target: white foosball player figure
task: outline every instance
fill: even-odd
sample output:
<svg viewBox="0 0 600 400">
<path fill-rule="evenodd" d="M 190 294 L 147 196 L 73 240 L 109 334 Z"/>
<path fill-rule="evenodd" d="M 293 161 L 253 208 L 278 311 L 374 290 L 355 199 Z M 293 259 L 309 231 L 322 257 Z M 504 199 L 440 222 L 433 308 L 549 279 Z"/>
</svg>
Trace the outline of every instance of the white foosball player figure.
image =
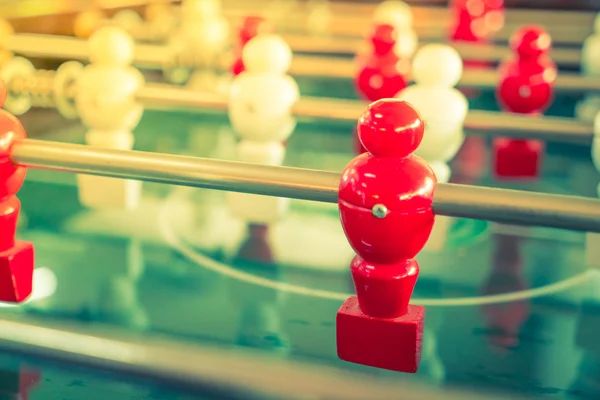
<svg viewBox="0 0 600 400">
<path fill-rule="evenodd" d="M 227 19 L 221 14 L 221 0 L 183 0 L 180 7 L 181 19 L 179 28 L 175 30 L 169 41 L 168 45 L 176 64 L 173 68 L 169 67 L 165 69 L 165 76 L 171 81 L 178 84 L 187 82 L 189 87 L 200 90 L 214 90 L 214 86 L 218 80 L 215 70 L 215 64 L 226 49 L 230 29 Z"/>
<path fill-rule="evenodd" d="M 229 119 L 234 130 L 240 139 L 236 151 L 238 161 L 266 165 L 282 165 L 285 155 L 285 143 L 295 128 L 296 123 L 292 113 L 292 107 L 299 98 L 299 90 L 295 81 L 287 74 L 292 58 L 291 50 L 285 41 L 277 35 L 259 35 L 246 44 L 243 50 L 243 60 L 246 71 L 237 76 L 232 82 L 229 101 Z M 281 218 L 287 209 L 288 199 L 231 192 L 228 196 L 230 210 L 233 215 L 248 223 L 269 224 Z"/>
<path fill-rule="evenodd" d="M 600 267 L 600 233 L 587 232 L 586 235 L 586 265 L 594 267 Z M 594 122 L 594 137 L 592 147 L 592 160 L 597 171 L 600 173 L 600 110 L 596 115 Z M 598 197 L 600 197 L 600 183 L 597 188 Z"/>
<path fill-rule="evenodd" d="M 434 171 L 439 182 L 445 183 L 449 181 L 451 173 L 448 163 L 456 154 L 464 142 L 464 132 L 463 127 L 469 106 L 466 97 L 454 87 L 461 78 L 463 67 L 462 58 L 452 47 L 442 44 L 429 44 L 420 49 L 414 57 L 412 69 L 415 83 L 401 91 L 397 97 L 414 105 L 421 114 L 426 126 L 422 142 L 415 154 L 426 160 Z M 438 216 L 433 230 L 425 249 L 436 251 L 441 250 L 445 243 L 448 229 L 451 222 L 450 218 Z"/>
<path fill-rule="evenodd" d="M 77 83 L 75 100 L 78 112 L 83 123 L 88 129 L 85 139 L 89 146 L 122 150 L 131 150 L 134 142 L 133 130 L 140 121 L 144 109 L 136 99 L 136 93 L 144 84 L 144 79 L 140 72 L 131 66 L 134 55 L 134 42 L 124 30 L 114 27 L 104 27 L 93 34 L 89 41 L 89 50 L 90 64 L 83 69 Z M 141 182 L 137 181 L 86 175 L 78 175 L 79 197 L 82 204 L 91 208 L 134 208 L 138 205 L 141 195 Z"/>
<path fill-rule="evenodd" d="M 396 29 L 397 35 L 397 41 L 396 52 L 402 58 L 412 59 L 418 45 L 418 37 L 413 27 L 413 16 L 412 11 L 409 5 L 399 0 L 386 0 L 378 5 L 375 10 L 372 21 L 376 24 L 387 24 L 392 26 Z"/>
<path fill-rule="evenodd" d="M 600 12 L 596 17 L 594 23 L 594 28 L 593 33 L 583 42 L 581 57 L 581 73 L 586 76 L 593 77 L 600 77 Z M 577 105 L 575 110 L 577 117 L 583 121 L 592 123 L 598 112 L 600 112 L 600 94 L 589 94 L 581 101 Z"/>
</svg>

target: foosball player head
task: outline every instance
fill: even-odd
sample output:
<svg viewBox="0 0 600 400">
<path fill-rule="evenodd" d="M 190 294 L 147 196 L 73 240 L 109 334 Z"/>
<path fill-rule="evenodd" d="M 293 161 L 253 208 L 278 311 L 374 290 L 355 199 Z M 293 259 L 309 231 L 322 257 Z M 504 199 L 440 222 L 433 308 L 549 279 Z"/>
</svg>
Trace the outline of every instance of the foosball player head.
<svg viewBox="0 0 600 400">
<path fill-rule="evenodd" d="M 338 311 L 336 323 L 337 349 L 339 358 L 353 363 L 402 372 L 416 372 L 420 360 L 425 311 L 422 306 L 408 305 L 420 270 L 414 258 L 426 244 L 434 224 L 432 205 L 433 194 L 437 182 L 433 172 L 426 162 L 412 154 L 418 147 L 423 137 L 424 125 L 419 113 L 408 103 L 394 99 L 383 99 L 371 104 L 358 121 L 358 135 L 367 152 L 353 159 L 344 169 L 339 189 L 339 204 L 342 226 L 351 245 L 357 254 L 350 267 L 357 295 L 347 300 Z"/>
<path fill-rule="evenodd" d="M 28 242 L 15 240 L 17 221 L 20 209 L 20 202 L 15 195 L 21 187 L 25 178 L 26 171 L 24 167 L 15 166 L 10 159 L 11 149 L 16 140 L 27 138 L 20 121 L 11 114 L 4 110 L 0 110 L 0 302 L 22 302 L 28 298 L 32 291 L 32 286 L 34 263 L 34 256 L 33 245 Z M 0 88 L 0 99 L 6 98 L 6 89 L 3 84 Z"/>
</svg>

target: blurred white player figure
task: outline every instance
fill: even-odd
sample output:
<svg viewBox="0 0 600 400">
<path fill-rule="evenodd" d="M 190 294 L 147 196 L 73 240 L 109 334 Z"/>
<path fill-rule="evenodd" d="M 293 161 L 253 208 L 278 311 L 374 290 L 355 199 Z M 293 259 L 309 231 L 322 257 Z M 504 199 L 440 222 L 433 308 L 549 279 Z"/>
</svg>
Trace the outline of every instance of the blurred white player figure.
<svg viewBox="0 0 600 400">
<path fill-rule="evenodd" d="M 115 27 L 104 27 L 93 34 L 89 41 L 89 52 L 90 64 L 83 69 L 77 83 L 75 100 L 78 112 L 83 123 L 88 129 L 85 139 L 89 146 L 125 150 L 132 149 L 134 141 L 132 131 L 140 121 L 144 109 L 135 97 L 137 92 L 144 84 L 144 78 L 138 70 L 131 66 L 134 55 L 134 43 L 131 37 L 122 29 Z M 85 175 L 78 175 L 79 197 L 83 205 L 93 208 L 136 208 L 141 196 L 141 182 L 135 181 Z"/>
<path fill-rule="evenodd" d="M 329 34 L 329 29 L 332 21 L 333 13 L 330 7 L 329 0 L 309 0 L 306 4 L 308 11 L 306 21 L 308 33 L 315 36 L 325 36 Z"/>
<path fill-rule="evenodd" d="M 600 12 L 596 17 L 594 23 L 594 29 L 592 34 L 585 40 L 582 48 L 581 61 L 581 70 L 582 74 L 591 77 L 600 78 Z M 583 121 L 592 123 L 596 115 L 600 110 L 600 94 L 592 94 L 586 95 L 583 100 L 578 103 L 575 110 L 577 117 Z"/>
<path fill-rule="evenodd" d="M 385 24 L 392 25 L 396 30 L 398 36 L 397 38 L 396 53 L 401 57 L 411 59 L 416 51 L 418 44 L 418 37 L 413 28 L 413 15 L 410 6 L 401 1 L 395 0 L 388 0 L 379 4 L 376 8 L 373 17 L 373 22 L 377 24 Z"/>
<path fill-rule="evenodd" d="M 456 154 L 464 142 L 464 121 L 467 115 L 469 106 L 466 97 L 454 87 L 461 78 L 463 67 L 461 56 L 451 47 L 443 44 L 428 44 L 418 51 L 413 60 L 412 72 L 415 83 L 401 91 L 397 97 L 414 105 L 421 114 L 425 123 L 425 132 L 420 146 L 415 153 L 427 161 L 434 171 L 439 182 L 445 183 L 449 181 L 451 173 L 448 163 Z M 438 217 L 426 249 L 437 251 L 444 247 L 450 221 L 449 217 Z"/>
<path fill-rule="evenodd" d="M 221 12 L 221 0 L 183 0 L 180 9 L 181 15 L 179 27 L 170 38 L 169 47 L 173 57 L 177 60 L 174 67 L 165 69 L 166 77 L 175 83 L 183 83 L 187 81 L 190 87 L 205 90 L 212 90 L 217 81 L 215 72 L 216 64 L 226 48 L 229 34 L 229 24 Z M 190 68 L 197 68 L 190 76 Z"/>
<path fill-rule="evenodd" d="M 292 107 L 299 98 L 299 89 L 295 81 L 287 74 L 292 58 L 291 49 L 280 36 L 267 34 L 258 36 L 247 43 L 243 50 L 242 56 L 246 71 L 237 76 L 233 81 L 230 89 L 229 108 L 229 119 L 234 130 L 240 139 L 236 149 L 237 160 L 255 164 L 282 165 L 285 155 L 285 143 L 295 128 L 296 122 L 292 114 Z M 287 209 L 288 199 L 237 193 L 228 194 L 231 213 L 248 223 L 268 224 L 280 218 Z"/>
<path fill-rule="evenodd" d="M 586 235 L 586 261 L 587 265 L 595 267 L 600 267 L 600 233 L 592 233 L 588 232 Z M 597 171 L 600 173 L 600 110 L 596 115 L 594 122 L 594 138 L 592 146 L 592 160 Z M 600 183 L 597 188 L 598 196 L 600 198 Z"/>
</svg>

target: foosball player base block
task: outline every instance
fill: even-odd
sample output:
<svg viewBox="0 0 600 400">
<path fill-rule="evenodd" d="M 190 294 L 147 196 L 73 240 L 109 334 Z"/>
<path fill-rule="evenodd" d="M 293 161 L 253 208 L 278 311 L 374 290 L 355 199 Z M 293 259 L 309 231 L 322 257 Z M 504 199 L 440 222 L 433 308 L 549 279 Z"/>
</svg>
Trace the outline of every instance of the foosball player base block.
<svg viewBox="0 0 600 400">
<path fill-rule="evenodd" d="M 535 140 L 519 140 L 499 138 L 494 141 L 494 171 L 496 178 L 503 179 L 521 179 L 534 180 L 540 177 L 541 160 L 544 150 L 543 142 Z"/>
<path fill-rule="evenodd" d="M 407 313 L 401 317 L 390 319 L 382 319 L 369 317 L 360 310 L 357 297 L 350 297 L 338 311 L 336 321 L 337 356 L 344 361 L 398 372 L 413 373 L 417 371 L 421 356 L 425 311 L 424 307 L 409 304 Z"/>
<path fill-rule="evenodd" d="M 23 241 L 16 241 L 14 246 L 10 249 L 0 253 L 0 301 L 18 303 L 25 301 L 30 295 L 32 291 L 34 263 L 34 249 L 32 243 Z"/>
</svg>

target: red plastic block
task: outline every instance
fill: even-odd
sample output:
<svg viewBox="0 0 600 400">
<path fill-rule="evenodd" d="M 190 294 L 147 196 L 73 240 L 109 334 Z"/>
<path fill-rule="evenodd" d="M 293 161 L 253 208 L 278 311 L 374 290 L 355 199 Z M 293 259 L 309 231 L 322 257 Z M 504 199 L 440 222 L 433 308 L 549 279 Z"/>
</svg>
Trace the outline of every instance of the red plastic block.
<svg viewBox="0 0 600 400">
<path fill-rule="evenodd" d="M 540 169 L 544 146 L 543 142 L 534 140 L 518 140 L 503 138 L 494 139 L 494 171 L 497 178 L 519 178 L 534 179 L 540 177 Z"/>
<path fill-rule="evenodd" d="M 369 317 L 360 310 L 357 297 L 351 297 L 342 305 L 337 314 L 337 333 L 337 352 L 340 359 L 350 362 L 400 372 L 413 373 L 417 371 L 421 356 L 423 331 L 425 314 L 425 307 L 409 305 L 407 313 L 400 317 L 392 319 L 382 319 Z"/>
<path fill-rule="evenodd" d="M 25 301 L 30 295 L 32 291 L 32 285 L 34 265 L 34 250 L 33 243 L 17 240 L 14 247 L 10 249 L 0 253 L 0 301 L 9 302 L 15 302 L 19 303 Z"/>
</svg>

